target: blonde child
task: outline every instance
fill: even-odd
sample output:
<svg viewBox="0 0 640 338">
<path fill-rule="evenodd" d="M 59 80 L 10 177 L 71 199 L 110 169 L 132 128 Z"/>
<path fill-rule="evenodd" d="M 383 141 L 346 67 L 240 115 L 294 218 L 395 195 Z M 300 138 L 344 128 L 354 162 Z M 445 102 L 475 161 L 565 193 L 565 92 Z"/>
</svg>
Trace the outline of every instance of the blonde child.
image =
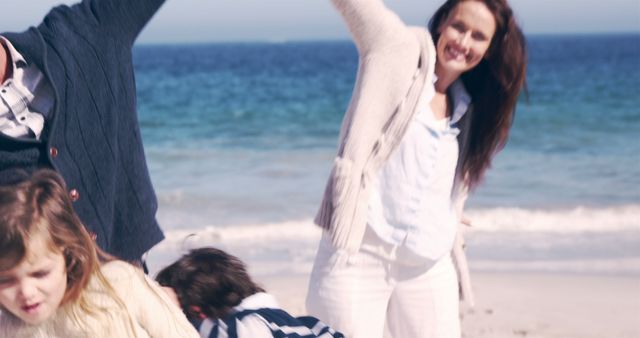
<svg viewBox="0 0 640 338">
<path fill-rule="evenodd" d="M 109 258 L 99 250 L 75 213 L 62 180 L 54 171 L 41 170 L 29 175 L 24 172 L 14 172 L 14 180 L 0 188 L 0 337 L 172 337 L 199 337 L 197 333 L 181 311 L 170 300 L 157 284 L 150 280 L 138 269 L 127 263 Z"/>
</svg>

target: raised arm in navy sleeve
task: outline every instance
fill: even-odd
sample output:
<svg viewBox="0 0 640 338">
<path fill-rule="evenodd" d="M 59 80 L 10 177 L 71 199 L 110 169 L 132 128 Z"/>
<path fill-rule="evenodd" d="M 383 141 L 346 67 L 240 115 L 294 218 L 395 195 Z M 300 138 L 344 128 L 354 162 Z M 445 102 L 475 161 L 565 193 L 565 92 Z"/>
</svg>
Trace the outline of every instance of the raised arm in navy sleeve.
<svg viewBox="0 0 640 338">
<path fill-rule="evenodd" d="M 141 31 L 144 27 L 165 1 L 166 0 L 85 0 L 70 7 L 71 15 L 81 20 L 87 20 L 87 23 L 99 26 L 107 34 L 112 38 L 123 41 L 129 45 L 133 45 L 133 43 Z"/>
</svg>

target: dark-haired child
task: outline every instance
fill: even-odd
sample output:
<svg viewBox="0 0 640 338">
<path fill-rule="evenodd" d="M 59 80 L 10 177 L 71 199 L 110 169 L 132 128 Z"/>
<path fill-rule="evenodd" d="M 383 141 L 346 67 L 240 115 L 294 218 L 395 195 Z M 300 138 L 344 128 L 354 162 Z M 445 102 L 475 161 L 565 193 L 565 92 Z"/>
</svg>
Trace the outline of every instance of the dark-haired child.
<svg viewBox="0 0 640 338">
<path fill-rule="evenodd" d="M 191 251 L 172 264 L 160 271 L 156 278 L 161 285 L 173 288 L 183 310 L 192 323 L 199 329 L 201 337 L 207 338 L 230 337 L 228 338 L 298 337 L 302 338 L 321 337 L 326 338 L 343 336 L 313 317 L 294 317 L 281 309 L 273 296 L 267 293 L 250 278 L 242 261 L 235 257 L 215 248 L 200 248 Z"/>
</svg>

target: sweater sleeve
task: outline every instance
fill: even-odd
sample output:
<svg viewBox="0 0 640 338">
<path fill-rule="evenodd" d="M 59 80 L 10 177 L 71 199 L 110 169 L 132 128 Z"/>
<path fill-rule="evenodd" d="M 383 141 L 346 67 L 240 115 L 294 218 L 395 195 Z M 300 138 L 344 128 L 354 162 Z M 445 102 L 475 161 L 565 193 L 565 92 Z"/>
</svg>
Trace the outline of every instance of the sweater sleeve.
<svg viewBox="0 0 640 338">
<path fill-rule="evenodd" d="M 166 0 L 85 0 L 70 7 L 72 17 L 97 25 L 113 38 L 121 39 L 131 46 L 139 34 L 144 27 L 164 2 Z"/>
<path fill-rule="evenodd" d="M 351 33 L 357 48 L 361 56 L 366 55 L 374 51 L 383 50 L 402 42 L 404 37 L 412 37 L 408 28 L 396 14 L 387 8 L 382 0 L 331 0 L 340 13 L 345 21 Z"/>
<path fill-rule="evenodd" d="M 198 338 L 199 334 L 180 309 L 172 303 L 170 299 L 158 285 L 136 268 L 124 262 L 116 261 L 103 265 L 103 272 L 107 277 L 118 295 L 124 302 L 131 316 L 134 324 L 146 331 L 150 337 L 159 338 Z"/>
<path fill-rule="evenodd" d="M 353 93 L 348 110 L 341 126 L 339 140 L 346 140 L 340 147 L 338 153 L 342 155 L 344 148 L 350 148 L 347 143 L 355 141 L 359 149 L 362 145 L 369 148 L 370 144 L 363 144 L 359 138 L 349 140 L 349 132 L 352 124 L 359 125 L 363 123 L 369 124 L 373 130 L 381 130 L 382 126 L 372 126 L 372 120 L 382 123 L 386 122 L 389 116 L 399 103 L 399 98 L 403 98 L 410 83 L 404 80 L 411 77 L 417 68 L 420 46 L 415 34 L 399 17 L 385 6 L 383 0 L 332 0 L 336 8 L 341 14 L 350 30 L 359 53 L 358 73 Z"/>
</svg>

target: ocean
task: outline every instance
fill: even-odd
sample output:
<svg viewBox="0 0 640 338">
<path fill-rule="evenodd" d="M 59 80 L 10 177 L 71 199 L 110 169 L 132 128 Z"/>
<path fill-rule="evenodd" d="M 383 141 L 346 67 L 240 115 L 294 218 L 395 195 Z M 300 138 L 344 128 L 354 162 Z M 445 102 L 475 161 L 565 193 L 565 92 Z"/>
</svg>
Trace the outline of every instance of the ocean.
<svg viewBox="0 0 640 338">
<path fill-rule="evenodd" d="M 160 204 L 158 217 L 168 239 L 149 253 L 152 270 L 187 249 L 207 244 L 224 248 L 248 261 L 253 273 L 309 272 L 320 232 L 312 223 L 334 156 L 341 119 L 349 101 L 357 67 L 357 53 L 351 41 L 327 41 L 321 42 L 231 43 L 187 45 L 139 45 L 134 48 L 140 122 L 150 171 Z M 640 34 L 618 34 L 610 35 L 549 35 L 529 36 L 528 95 L 521 95 L 510 139 L 505 149 L 496 157 L 483 185 L 474 192 L 467 204 L 467 215 L 474 223 L 467 233 L 468 251 L 472 269 L 484 271 L 552 271 L 640 275 Z"/>
</svg>

